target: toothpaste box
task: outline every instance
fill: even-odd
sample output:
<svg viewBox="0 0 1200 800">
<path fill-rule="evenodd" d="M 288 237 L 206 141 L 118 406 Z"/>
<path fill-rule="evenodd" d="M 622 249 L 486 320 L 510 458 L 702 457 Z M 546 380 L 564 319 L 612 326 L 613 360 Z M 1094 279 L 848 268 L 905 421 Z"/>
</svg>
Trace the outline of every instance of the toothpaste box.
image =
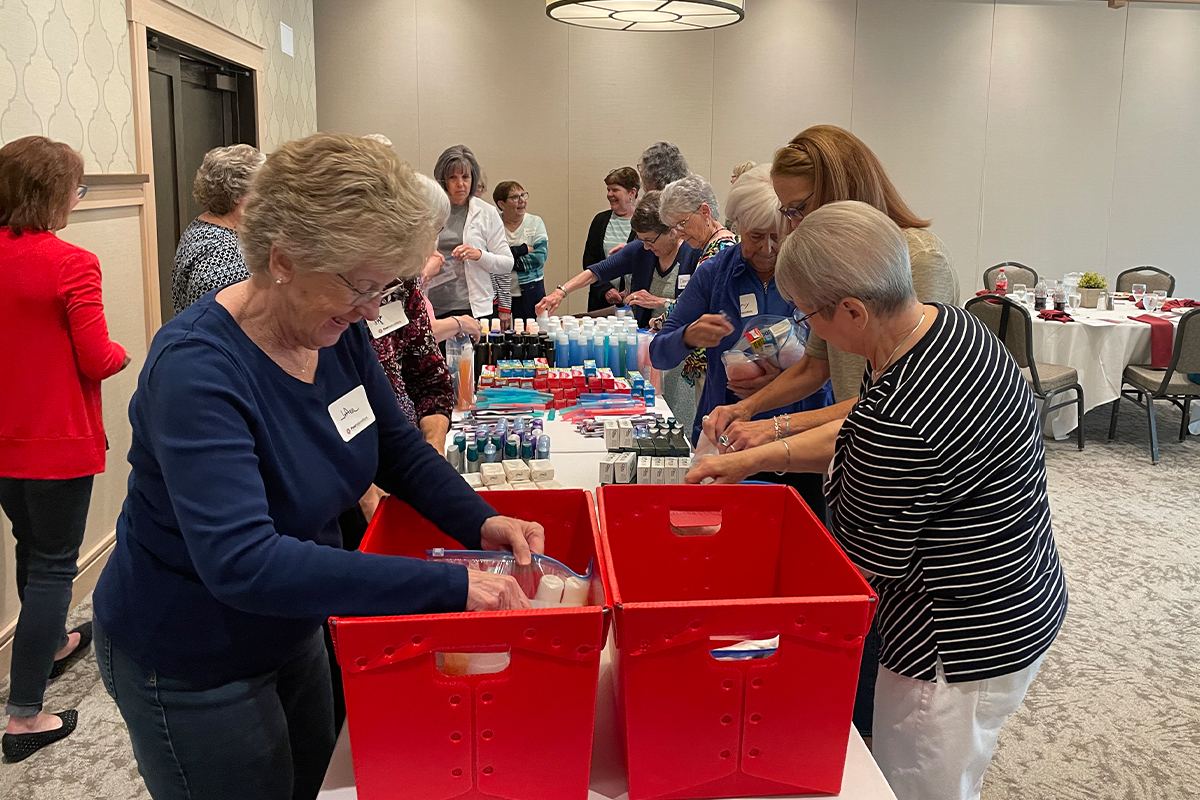
<svg viewBox="0 0 1200 800">
<path fill-rule="evenodd" d="M 636 477 L 636 468 L 637 454 L 630 452 L 618 454 L 618 459 L 614 471 L 614 481 L 618 484 L 626 484 L 633 483 Z"/>
<path fill-rule="evenodd" d="M 647 484 L 651 483 L 651 471 L 652 459 L 648 456 L 639 456 L 637 460 L 637 484 Z"/>
</svg>

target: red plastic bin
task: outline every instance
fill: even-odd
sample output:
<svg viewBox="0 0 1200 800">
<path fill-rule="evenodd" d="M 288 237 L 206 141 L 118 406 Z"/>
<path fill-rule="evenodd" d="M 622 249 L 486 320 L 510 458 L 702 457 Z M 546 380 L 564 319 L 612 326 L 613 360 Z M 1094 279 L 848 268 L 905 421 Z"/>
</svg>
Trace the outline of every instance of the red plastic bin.
<svg viewBox="0 0 1200 800">
<path fill-rule="evenodd" d="M 589 607 L 364 618 L 333 618 L 335 648 L 342 673 L 357 792 L 361 800 L 407 797 L 434 800 L 453 798 L 505 798 L 510 799 L 587 798 L 600 656 L 612 611 L 600 566 L 602 552 L 592 495 L 580 489 L 484 493 L 480 495 L 502 514 L 539 522 L 546 529 L 546 553 L 582 574 L 595 559 Z M 374 517 L 360 548 L 367 552 L 423 558 L 428 548 L 463 549 L 405 503 L 388 497 Z M 450 676 L 437 669 L 437 652 L 502 652 L 510 652 L 509 666 L 494 674 Z"/>
<path fill-rule="evenodd" d="M 869 630 L 877 597 L 794 489 L 784 486 L 631 486 L 603 486 L 599 493 L 601 531 L 606 553 L 604 568 L 615 611 L 618 712 L 623 727 L 631 800 L 726 797 L 840 792 L 864 637 Z M 710 654 L 725 638 L 768 639 L 780 636 L 778 650 L 765 660 L 719 661 Z"/>
</svg>

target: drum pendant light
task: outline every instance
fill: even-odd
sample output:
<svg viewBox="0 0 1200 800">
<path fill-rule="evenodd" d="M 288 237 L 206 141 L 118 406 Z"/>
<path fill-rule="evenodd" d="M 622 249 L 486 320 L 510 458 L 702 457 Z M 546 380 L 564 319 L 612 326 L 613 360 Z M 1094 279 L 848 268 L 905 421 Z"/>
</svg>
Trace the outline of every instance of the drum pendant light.
<svg viewBox="0 0 1200 800">
<path fill-rule="evenodd" d="M 553 19 L 572 25 L 613 30 L 634 31 L 691 31 L 723 27 L 740 22 L 744 17 L 745 0 L 547 0 L 546 14 Z"/>
</svg>

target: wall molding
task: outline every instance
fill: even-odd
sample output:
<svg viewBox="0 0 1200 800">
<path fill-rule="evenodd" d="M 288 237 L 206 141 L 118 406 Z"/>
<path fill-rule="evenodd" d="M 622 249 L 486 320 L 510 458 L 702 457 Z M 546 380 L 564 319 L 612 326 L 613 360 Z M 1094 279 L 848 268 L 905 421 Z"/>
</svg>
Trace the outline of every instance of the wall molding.
<svg viewBox="0 0 1200 800">
<path fill-rule="evenodd" d="M 141 173 L 130 173 L 126 174 L 84 174 L 83 183 L 89 187 L 86 197 L 77 204 L 74 213 L 101 209 L 144 206 L 145 202 L 145 188 L 149 181 L 149 175 Z"/>
<path fill-rule="evenodd" d="M 72 609 L 94 590 L 103 569 L 115 546 L 116 540 L 116 532 L 114 528 L 86 553 L 81 554 L 78 564 L 79 570 L 73 585 L 71 605 Z M 0 672 L 8 673 L 11 661 L 13 639 L 18 620 L 14 618 L 10 623 L 0 630 Z"/>
</svg>

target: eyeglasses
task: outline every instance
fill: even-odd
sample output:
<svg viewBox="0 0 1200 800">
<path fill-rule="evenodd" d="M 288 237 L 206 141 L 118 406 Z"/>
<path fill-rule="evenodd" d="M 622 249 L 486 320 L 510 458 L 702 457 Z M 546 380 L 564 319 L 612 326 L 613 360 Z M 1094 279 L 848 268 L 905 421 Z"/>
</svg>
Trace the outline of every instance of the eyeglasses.
<svg viewBox="0 0 1200 800">
<path fill-rule="evenodd" d="M 648 246 L 656 243 L 660 239 L 663 234 L 661 232 L 652 239 L 647 239 L 638 237 L 643 243 L 643 244 Z"/>
<path fill-rule="evenodd" d="M 506 201 L 513 202 L 520 200 L 527 200 L 529 196 L 529 192 L 521 192 L 523 193 L 508 196 Z"/>
<path fill-rule="evenodd" d="M 77 186 L 76 193 L 78 198 L 83 199 L 86 195 L 88 191 L 89 187 L 86 185 L 80 184 Z"/>
<path fill-rule="evenodd" d="M 694 215 L 698 213 L 700 209 L 699 208 L 690 213 L 682 220 L 671 226 L 671 230 L 677 231 L 682 233 L 686 225 Z"/>
<path fill-rule="evenodd" d="M 799 308 L 795 309 L 793 313 L 793 320 L 795 324 L 807 324 L 809 319 L 825 310 L 825 307 L 821 307 L 808 314 L 804 314 Z"/>
<path fill-rule="evenodd" d="M 798 222 L 802 220 L 805 215 L 804 208 L 815 193 L 815 190 L 802 201 L 792 206 L 779 208 L 780 213 L 789 219 Z"/>
<path fill-rule="evenodd" d="M 346 285 L 355 294 L 355 298 L 352 303 L 353 306 L 359 306 L 367 304 L 383 296 L 385 296 L 393 292 L 402 285 L 403 281 L 398 279 L 377 290 L 362 291 L 346 280 L 344 276 L 335 272 L 336 277 Z"/>
</svg>

